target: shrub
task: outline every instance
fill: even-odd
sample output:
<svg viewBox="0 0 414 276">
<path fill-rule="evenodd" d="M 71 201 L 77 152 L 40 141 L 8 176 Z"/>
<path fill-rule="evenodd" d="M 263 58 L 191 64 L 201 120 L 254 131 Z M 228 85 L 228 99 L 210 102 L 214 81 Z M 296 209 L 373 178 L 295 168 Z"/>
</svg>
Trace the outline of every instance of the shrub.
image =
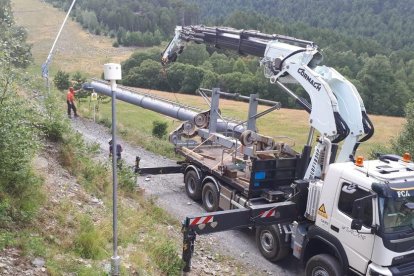
<svg viewBox="0 0 414 276">
<path fill-rule="evenodd" d="M 183 263 L 178 254 L 176 250 L 176 246 L 168 241 L 162 241 L 157 243 L 153 244 L 153 247 L 151 251 L 151 254 L 155 261 L 155 262 L 160 269 L 168 275 L 180 275 L 182 267 L 183 267 Z"/>
<path fill-rule="evenodd" d="M 119 180 L 119 184 L 120 188 L 128 192 L 132 192 L 136 186 L 135 176 L 133 170 L 130 168 L 123 165 L 119 171 L 118 172 Z"/>
<path fill-rule="evenodd" d="M 82 89 L 82 85 L 86 82 L 87 78 L 79 71 L 76 71 L 72 76 L 71 80 L 73 88 L 76 90 L 80 90 L 75 95 L 76 99 L 80 100 L 79 101 L 79 103 L 81 103 L 81 99 L 84 99 L 89 97 L 91 93 L 89 92 L 91 91 L 84 90 Z"/>
<path fill-rule="evenodd" d="M 87 216 L 81 218 L 80 223 L 80 227 L 79 232 L 74 242 L 75 250 L 81 257 L 91 259 L 98 259 L 102 257 L 105 253 L 104 247 L 105 243 L 105 239 L 103 238 L 102 233 L 98 231 L 92 222 Z"/>
<path fill-rule="evenodd" d="M 75 90 L 78 90 L 82 88 L 82 84 L 86 82 L 87 78 L 79 71 L 76 71 L 72 76 L 71 81 L 72 79 L 73 86 Z M 78 95 L 79 91 L 77 94 Z"/>
<path fill-rule="evenodd" d="M 110 38 L 115 38 L 116 36 L 116 32 L 114 30 L 110 30 L 108 35 L 109 35 Z"/>
<path fill-rule="evenodd" d="M 61 142 L 65 133 L 66 133 L 69 128 L 68 121 L 64 119 L 64 115 L 60 109 L 55 107 L 59 105 L 57 98 L 51 94 L 46 97 L 44 102 L 45 108 L 45 112 L 41 122 L 42 127 L 41 128 L 46 138 L 53 142 Z"/>
<path fill-rule="evenodd" d="M 162 138 L 167 134 L 167 130 L 168 124 L 165 122 L 157 121 L 157 120 L 153 122 L 153 124 L 152 135 L 156 137 L 161 139 Z"/>
<path fill-rule="evenodd" d="M 406 118 L 407 122 L 406 122 L 402 131 L 394 141 L 392 141 L 392 147 L 394 152 L 401 155 L 407 152 L 411 153 L 413 156 L 414 152 L 414 101 L 410 101 L 406 106 L 405 110 Z"/>
<path fill-rule="evenodd" d="M 0 218 L 0 225 L 6 223 L 10 219 L 18 221 L 27 221 L 31 217 L 38 207 L 41 195 L 39 187 L 40 183 L 40 179 L 34 174 L 31 168 L 31 163 L 39 147 L 37 132 L 33 125 L 33 118 L 36 112 L 28 107 L 25 103 L 12 98 L 8 98 L 0 106 L 0 202 L 2 202 Z"/>
<path fill-rule="evenodd" d="M 118 41 L 114 41 L 112 45 L 113 47 L 118 48 L 119 46 L 119 45 Z"/>
<path fill-rule="evenodd" d="M 70 84 L 69 77 L 69 73 L 59 70 L 56 74 L 54 78 L 54 83 L 58 90 L 65 90 L 69 88 Z"/>
</svg>

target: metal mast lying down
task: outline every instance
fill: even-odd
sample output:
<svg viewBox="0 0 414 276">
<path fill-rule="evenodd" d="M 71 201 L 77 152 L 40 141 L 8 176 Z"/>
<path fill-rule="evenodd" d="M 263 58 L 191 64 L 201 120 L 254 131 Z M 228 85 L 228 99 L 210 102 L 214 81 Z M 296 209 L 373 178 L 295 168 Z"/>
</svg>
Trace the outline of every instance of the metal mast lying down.
<svg viewBox="0 0 414 276">
<path fill-rule="evenodd" d="M 237 148 L 238 143 L 240 146 L 239 138 L 244 146 L 248 146 L 243 149 L 245 155 L 251 156 L 255 155 L 255 151 L 251 146 L 256 142 L 260 144 L 259 149 L 265 149 L 274 147 L 274 142 L 272 138 L 258 134 L 256 131 L 256 119 L 267 114 L 272 111 L 280 108 L 280 103 L 268 100 L 258 98 L 258 94 L 254 94 L 249 97 L 222 92 L 218 89 L 209 90 L 201 89 L 201 94 L 207 93 L 211 93 L 210 109 L 206 111 L 198 110 L 192 107 L 183 105 L 166 99 L 159 98 L 153 95 L 137 92 L 132 92 L 137 90 L 119 86 L 116 88 L 117 98 L 122 101 L 183 121 L 184 123 L 171 133 L 169 139 L 176 146 L 184 145 L 191 148 L 197 146 L 197 141 L 181 138 L 192 138 L 196 136 L 200 137 L 203 141 L 208 140 L 214 144 L 218 144 L 227 148 Z M 231 121 L 221 116 L 219 108 L 219 95 L 223 96 L 249 100 L 249 109 L 247 121 L 241 122 Z M 111 89 L 106 82 L 95 80 L 90 83 L 84 84 L 84 89 L 92 89 L 98 93 L 107 96 L 111 96 Z M 259 103 L 263 103 L 271 106 L 266 110 L 257 114 L 257 108 Z"/>
</svg>

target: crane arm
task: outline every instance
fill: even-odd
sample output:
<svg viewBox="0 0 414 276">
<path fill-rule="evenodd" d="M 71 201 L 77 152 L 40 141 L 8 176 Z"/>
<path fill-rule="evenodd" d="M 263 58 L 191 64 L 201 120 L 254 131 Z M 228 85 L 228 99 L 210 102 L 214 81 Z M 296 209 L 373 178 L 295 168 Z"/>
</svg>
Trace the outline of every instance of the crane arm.
<svg viewBox="0 0 414 276">
<path fill-rule="evenodd" d="M 311 126 L 335 143 L 344 142 L 337 161 L 347 161 L 355 151 L 360 142 L 367 140 L 372 136 L 374 128 L 366 113 L 365 107 L 359 94 L 355 87 L 333 68 L 319 65 L 323 58 L 316 45 L 312 41 L 302 40 L 291 37 L 275 34 L 271 35 L 249 30 L 237 30 L 232 28 L 220 27 L 190 26 L 176 26 L 175 35 L 162 54 L 162 64 L 165 65 L 176 60 L 178 56 L 184 50 L 186 43 L 190 42 L 211 45 L 217 48 L 236 51 L 240 54 L 260 57 L 265 76 L 273 83 L 278 85 L 310 113 L 309 122 Z M 309 96 L 311 103 L 299 97 L 287 88 L 283 83 L 298 83 L 303 87 Z"/>
<path fill-rule="evenodd" d="M 186 42 L 190 42 L 201 43 L 213 46 L 220 49 L 234 50 L 243 55 L 250 55 L 263 58 L 265 55 L 266 49 L 270 41 L 278 41 L 288 45 L 295 46 L 299 49 L 305 49 L 309 47 L 316 49 L 318 47 L 311 41 L 297 39 L 292 37 L 276 34 L 271 35 L 251 30 L 237 30 L 232 28 L 222 27 L 190 26 L 177 26 L 175 30 L 175 35 L 164 51 L 162 57 L 162 62 L 164 65 L 175 61 L 177 57 L 183 50 Z M 321 57 L 320 53 L 316 58 L 315 62 L 321 61 Z"/>
</svg>

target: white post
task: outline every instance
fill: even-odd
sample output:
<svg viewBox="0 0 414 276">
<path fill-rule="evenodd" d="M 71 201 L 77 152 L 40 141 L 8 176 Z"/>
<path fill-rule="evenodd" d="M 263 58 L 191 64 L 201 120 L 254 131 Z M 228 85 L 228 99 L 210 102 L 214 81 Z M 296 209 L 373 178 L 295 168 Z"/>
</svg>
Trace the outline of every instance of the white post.
<svg viewBox="0 0 414 276">
<path fill-rule="evenodd" d="M 111 274 L 114 276 L 120 276 L 120 258 L 117 253 L 117 237 L 118 233 L 117 222 L 117 188 L 118 184 L 117 177 L 117 152 L 116 129 L 116 80 L 121 80 L 121 67 L 119 64 L 109 63 L 104 65 L 104 75 L 105 79 L 110 81 L 111 85 L 112 97 L 112 158 L 113 180 L 113 255 L 111 258 Z"/>
<path fill-rule="evenodd" d="M 93 119 L 95 123 L 96 120 L 96 105 L 97 97 L 97 93 L 93 92 L 92 94 L 91 92 L 91 100 L 93 103 Z"/>
</svg>

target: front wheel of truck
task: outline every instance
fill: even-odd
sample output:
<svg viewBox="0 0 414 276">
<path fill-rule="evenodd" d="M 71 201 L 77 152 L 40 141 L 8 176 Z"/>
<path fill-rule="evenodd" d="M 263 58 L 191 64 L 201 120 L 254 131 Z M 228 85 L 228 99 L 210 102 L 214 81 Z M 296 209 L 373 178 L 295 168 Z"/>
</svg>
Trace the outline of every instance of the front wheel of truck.
<svg viewBox="0 0 414 276">
<path fill-rule="evenodd" d="M 256 228 L 256 242 L 262 255 L 267 259 L 273 262 L 280 261 L 288 255 L 290 250 L 289 245 L 284 242 L 284 235 L 280 233 L 279 229 L 278 229 L 277 225 L 271 225 L 269 226 L 261 226 Z"/>
<path fill-rule="evenodd" d="M 342 271 L 339 263 L 337 259 L 332 256 L 328 254 L 321 254 L 311 257 L 306 265 L 306 276 L 340 276 L 342 275 Z"/>
</svg>

